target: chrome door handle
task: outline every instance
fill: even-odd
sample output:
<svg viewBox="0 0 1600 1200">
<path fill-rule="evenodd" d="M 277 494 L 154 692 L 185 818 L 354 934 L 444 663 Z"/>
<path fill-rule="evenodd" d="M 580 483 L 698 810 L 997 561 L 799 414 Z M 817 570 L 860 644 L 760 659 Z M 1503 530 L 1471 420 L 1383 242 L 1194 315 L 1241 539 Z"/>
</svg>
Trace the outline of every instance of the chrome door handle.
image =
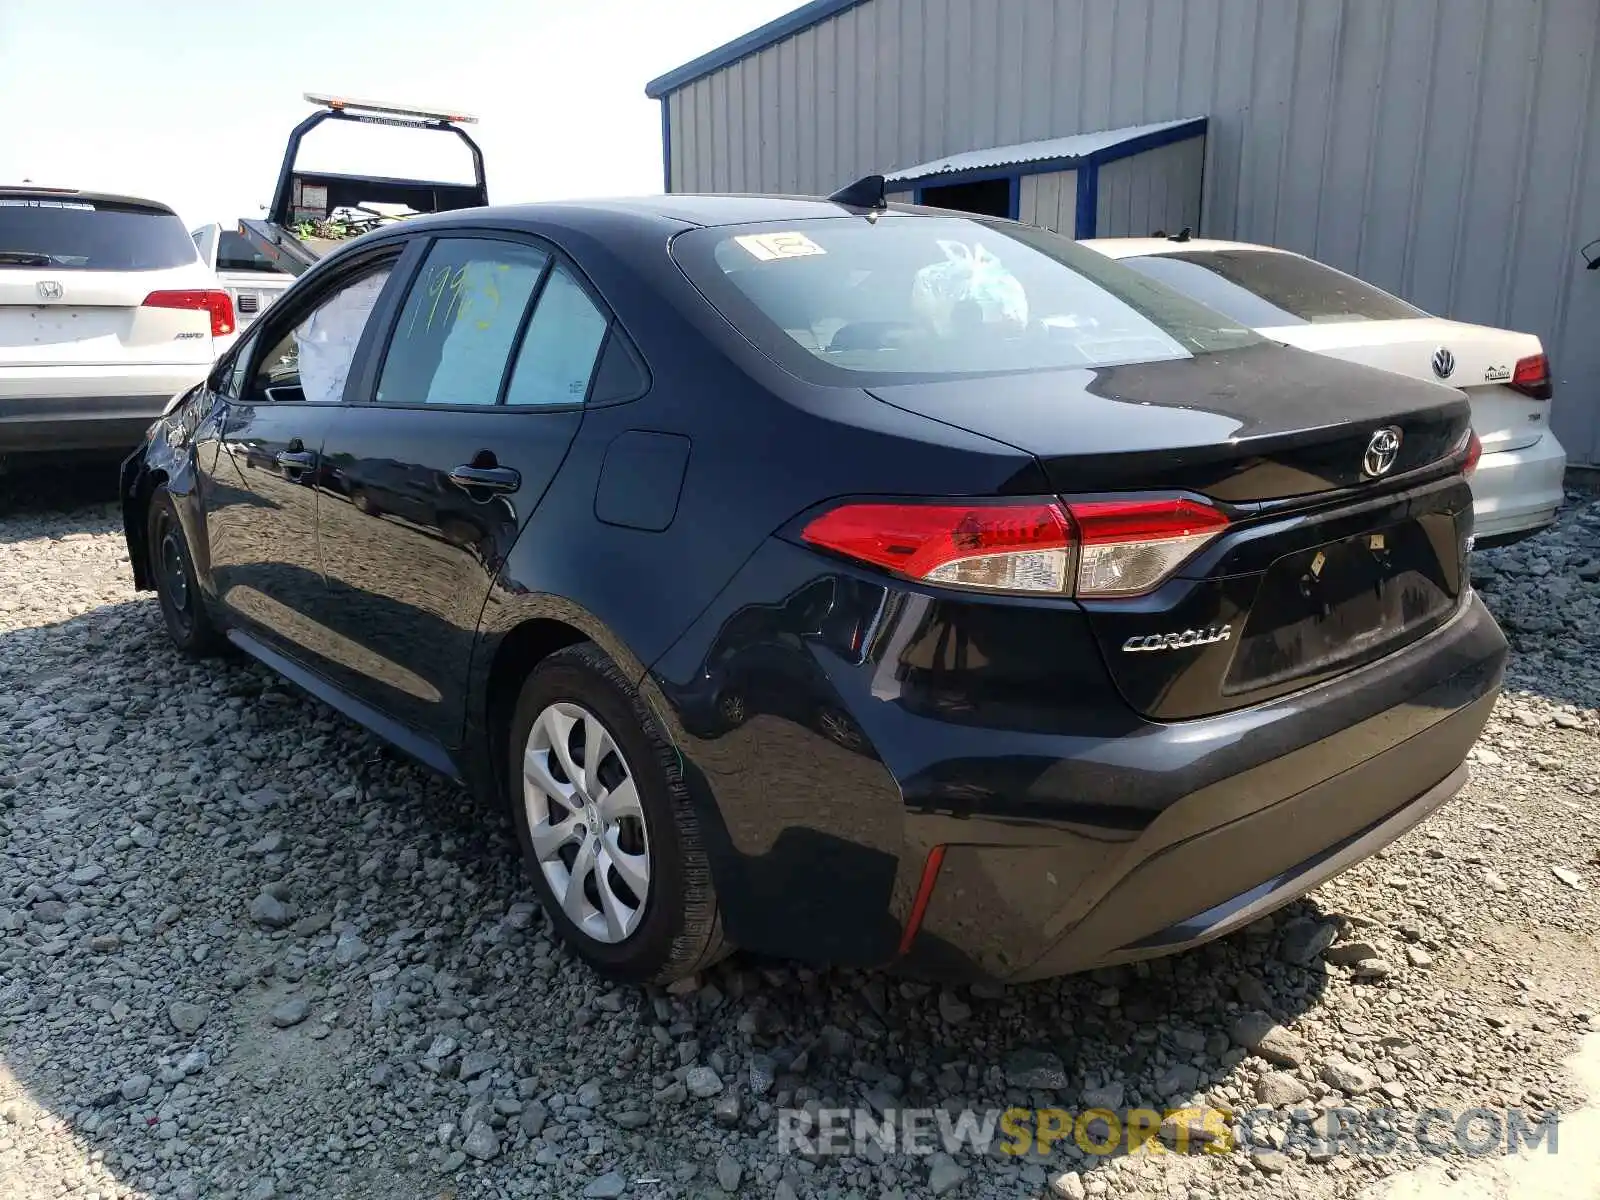
<svg viewBox="0 0 1600 1200">
<path fill-rule="evenodd" d="M 448 477 L 453 484 L 465 491 L 514 492 L 520 488 L 520 473 L 514 469 L 505 467 L 478 467 L 463 465 L 450 470 Z"/>
</svg>

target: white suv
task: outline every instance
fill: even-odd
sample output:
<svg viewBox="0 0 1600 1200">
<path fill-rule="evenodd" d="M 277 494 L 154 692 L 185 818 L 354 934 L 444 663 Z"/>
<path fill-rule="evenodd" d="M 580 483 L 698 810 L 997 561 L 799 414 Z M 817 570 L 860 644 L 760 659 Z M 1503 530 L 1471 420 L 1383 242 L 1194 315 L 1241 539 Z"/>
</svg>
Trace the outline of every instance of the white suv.
<svg viewBox="0 0 1600 1200">
<path fill-rule="evenodd" d="M 117 451 L 133 448 L 173 396 L 205 378 L 215 358 L 237 337 L 232 300 L 200 258 L 181 220 L 166 206 L 146 200 L 74 190 L 0 186 L 0 466 L 11 456 L 66 451 Z"/>
</svg>

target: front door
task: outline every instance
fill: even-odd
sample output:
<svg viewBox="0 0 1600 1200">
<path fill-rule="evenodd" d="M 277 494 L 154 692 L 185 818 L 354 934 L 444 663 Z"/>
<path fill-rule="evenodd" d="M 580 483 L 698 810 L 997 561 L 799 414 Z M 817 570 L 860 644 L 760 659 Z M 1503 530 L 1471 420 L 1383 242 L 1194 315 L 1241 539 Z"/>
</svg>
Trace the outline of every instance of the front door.
<svg viewBox="0 0 1600 1200">
<path fill-rule="evenodd" d="M 321 607 L 324 585 L 317 536 L 318 494 L 326 474 L 320 454 L 330 419 L 338 409 L 367 324 L 393 266 L 392 258 L 367 262 L 310 293 L 261 326 L 241 349 L 214 427 L 215 446 L 201 448 L 199 458 L 211 579 L 230 624 L 315 669 L 328 650 L 308 612 Z"/>
<path fill-rule="evenodd" d="M 392 326 L 386 351 L 364 374 L 374 381 L 371 394 L 337 412 L 328 431 L 323 456 L 338 483 L 324 493 L 318 528 L 328 587 L 321 622 L 337 632 L 346 657 L 335 666 L 337 683 L 364 701 L 447 747 L 460 739 L 470 656 L 481 611 L 499 566 L 557 471 L 578 428 L 591 376 L 607 334 L 608 318 L 570 267 L 547 245 L 487 236 L 445 236 L 430 243 Z"/>
</svg>

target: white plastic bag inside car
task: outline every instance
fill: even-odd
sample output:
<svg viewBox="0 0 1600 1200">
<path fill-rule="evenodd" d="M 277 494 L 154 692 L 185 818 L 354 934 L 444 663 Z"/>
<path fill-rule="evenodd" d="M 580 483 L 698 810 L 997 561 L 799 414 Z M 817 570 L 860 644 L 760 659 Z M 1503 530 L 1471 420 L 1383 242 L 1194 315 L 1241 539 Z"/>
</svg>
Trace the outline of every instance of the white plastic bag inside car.
<svg viewBox="0 0 1600 1200">
<path fill-rule="evenodd" d="M 959 241 L 940 239 L 938 244 L 946 256 L 945 261 L 921 268 L 914 277 L 911 306 L 919 319 L 931 324 L 940 337 L 950 337 L 957 324 L 958 306 L 967 305 L 967 311 L 976 313 L 985 326 L 1002 322 L 1015 326 L 1018 332 L 1028 324 L 1028 301 L 1022 285 L 981 242 L 969 246 Z"/>
<path fill-rule="evenodd" d="M 389 271 L 385 268 L 337 292 L 295 330 L 300 384 L 306 400 L 317 403 L 336 403 L 342 400 L 347 376 L 366 322 L 384 287 Z"/>
</svg>

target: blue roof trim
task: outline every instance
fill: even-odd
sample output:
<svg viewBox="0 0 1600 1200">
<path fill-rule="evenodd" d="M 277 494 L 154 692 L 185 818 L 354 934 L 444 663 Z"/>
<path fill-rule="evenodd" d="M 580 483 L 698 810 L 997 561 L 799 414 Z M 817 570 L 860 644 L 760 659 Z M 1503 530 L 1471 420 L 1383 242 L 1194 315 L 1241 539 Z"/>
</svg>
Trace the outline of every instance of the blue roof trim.
<svg viewBox="0 0 1600 1200">
<path fill-rule="evenodd" d="M 660 98 L 663 164 L 663 192 L 668 195 L 673 191 L 671 140 L 670 97 L 664 96 Z"/>
<path fill-rule="evenodd" d="M 743 58 L 758 52 L 784 39 L 866 2 L 866 0 L 812 0 L 807 4 L 650 81 L 645 88 L 646 97 L 658 99 Z"/>
</svg>

